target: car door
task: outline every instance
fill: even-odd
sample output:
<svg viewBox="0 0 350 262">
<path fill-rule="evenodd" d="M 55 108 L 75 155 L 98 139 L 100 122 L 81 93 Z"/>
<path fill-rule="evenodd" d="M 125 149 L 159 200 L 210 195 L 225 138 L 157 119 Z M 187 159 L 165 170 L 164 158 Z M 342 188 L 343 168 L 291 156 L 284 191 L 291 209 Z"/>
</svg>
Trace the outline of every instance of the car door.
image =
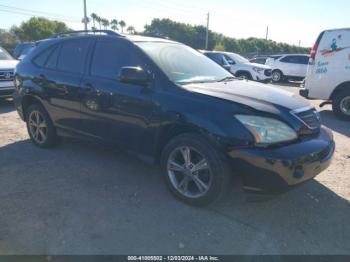
<svg viewBox="0 0 350 262">
<path fill-rule="evenodd" d="M 73 39 L 64 41 L 53 46 L 46 50 L 35 59 L 34 58 L 34 63 L 41 65 L 36 73 L 35 80 L 42 88 L 47 95 L 47 105 L 50 115 L 56 126 L 73 131 L 81 130 L 80 119 L 80 105 L 79 90 L 84 70 L 84 66 L 86 57 L 90 43 L 90 41 L 81 39 Z"/>
<path fill-rule="evenodd" d="M 82 124 L 85 132 L 94 137 L 104 140 L 128 150 L 135 151 L 139 151 L 140 140 L 147 140 L 147 130 L 149 123 L 149 119 L 157 106 L 153 101 L 153 89 L 130 84 L 122 83 L 118 80 L 118 75 L 121 68 L 125 66 L 135 66 L 143 68 L 146 72 L 150 70 L 149 66 L 142 56 L 141 51 L 128 41 L 121 39 L 103 39 L 95 41 L 91 59 L 91 63 L 89 74 L 85 76 L 82 83 L 81 96 L 81 112 Z"/>
<path fill-rule="evenodd" d="M 296 76 L 304 78 L 306 75 L 307 70 L 308 66 L 309 58 L 308 56 L 300 55 L 297 59 Z"/>
<path fill-rule="evenodd" d="M 278 60 L 278 66 L 277 64 L 276 68 L 280 69 L 285 76 L 294 76 L 296 73 L 295 65 L 293 61 L 293 56 L 285 56 Z"/>
</svg>

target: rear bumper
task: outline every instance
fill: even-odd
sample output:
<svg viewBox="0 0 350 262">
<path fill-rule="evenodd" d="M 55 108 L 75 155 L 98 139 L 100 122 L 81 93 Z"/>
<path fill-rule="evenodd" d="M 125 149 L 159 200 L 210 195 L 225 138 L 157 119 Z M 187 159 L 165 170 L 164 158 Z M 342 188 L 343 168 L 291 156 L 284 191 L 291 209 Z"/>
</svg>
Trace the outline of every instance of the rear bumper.
<svg viewBox="0 0 350 262">
<path fill-rule="evenodd" d="M 256 148 L 252 149 L 234 150 L 229 153 L 235 171 L 242 176 L 242 181 L 245 189 L 252 191 L 264 193 L 282 193 L 296 186 L 313 178 L 324 170 L 330 165 L 335 149 L 335 145 L 331 131 L 322 127 L 320 133 L 315 137 L 295 144 L 273 149 Z"/>
</svg>

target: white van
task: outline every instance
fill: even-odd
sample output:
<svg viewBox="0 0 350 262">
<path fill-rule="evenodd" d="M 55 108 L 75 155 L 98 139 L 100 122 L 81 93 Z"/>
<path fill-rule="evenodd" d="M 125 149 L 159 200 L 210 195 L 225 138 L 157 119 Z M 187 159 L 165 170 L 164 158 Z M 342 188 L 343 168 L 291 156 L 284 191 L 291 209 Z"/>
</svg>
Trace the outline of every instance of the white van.
<svg viewBox="0 0 350 262">
<path fill-rule="evenodd" d="M 340 29 L 328 30 L 321 33 L 311 51 L 308 69 L 305 81 L 304 88 L 300 90 L 300 95 L 312 99 L 320 99 L 326 101 L 320 105 L 332 104 L 334 113 L 343 118 L 350 120 L 350 28 L 345 29 Z"/>
</svg>

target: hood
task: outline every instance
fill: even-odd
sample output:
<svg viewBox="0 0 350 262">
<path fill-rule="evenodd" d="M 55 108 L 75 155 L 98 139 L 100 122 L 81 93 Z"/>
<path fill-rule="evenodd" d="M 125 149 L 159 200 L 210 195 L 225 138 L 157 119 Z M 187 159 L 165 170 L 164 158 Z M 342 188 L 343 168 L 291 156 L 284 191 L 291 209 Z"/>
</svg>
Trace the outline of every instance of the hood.
<svg viewBox="0 0 350 262">
<path fill-rule="evenodd" d="M 15 68 L 19 61 L 15 60 L 0 60 L 0 70 L 3 69 L 15 69 Z"/>
<path fill-rule="evenodd" d="M 271 69 L 271 68 L 270 66 L 256 63 L 252 63 L 248 62 L 250 63 L 244 63 L 244 65 L 245 65 L 252 68 L 253 67 L 255 67 L 265 69 Z"/>
<path fill-rule="evenodd" d="M 273 113 L 278 113 L 281 108 L 289 110 L 294 110 L 307 107 L 311 107 L 308 101 L 290 92 L 282 90 L 277 88 L 254 82 L 245 80 L 233 80 L 235 81 L 223 82 L 209 83 L 191 84 L 183 86 L 188 91 L 202 94 L 242 104 L 260 111 L 263 111 Z"/>
</svg>

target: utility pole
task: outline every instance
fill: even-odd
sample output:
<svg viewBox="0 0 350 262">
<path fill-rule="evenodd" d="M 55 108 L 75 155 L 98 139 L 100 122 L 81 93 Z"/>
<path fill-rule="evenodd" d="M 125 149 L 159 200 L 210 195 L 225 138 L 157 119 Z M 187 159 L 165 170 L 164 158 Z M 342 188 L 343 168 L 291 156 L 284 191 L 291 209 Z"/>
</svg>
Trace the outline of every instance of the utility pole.
<svg viewBox="0 0 350 262">
<path fill-rule="evenodd" d="M 208 11 L 207 16 L 207 21 L 206 34 L 205 49 L 208 50 L 209 34 L 209 24 L 210 14 Z"/>
<path fill-rule="evenodd" d="M 88 22 L 87 13 L 86 0 L 83 0 L 84 4 L 84 28 L 86 32 L 88 29 Z"/>
<path fill-rule="evenodd" d="M 299 40 L 299 48 L 301 45 L 301 40 Z"/>
<path fill-rule="evenodd" d="M 267 26 L 266 31 L 266 40 L 268 40 L 269 28 L 269 26 Z"/>
</svg>

